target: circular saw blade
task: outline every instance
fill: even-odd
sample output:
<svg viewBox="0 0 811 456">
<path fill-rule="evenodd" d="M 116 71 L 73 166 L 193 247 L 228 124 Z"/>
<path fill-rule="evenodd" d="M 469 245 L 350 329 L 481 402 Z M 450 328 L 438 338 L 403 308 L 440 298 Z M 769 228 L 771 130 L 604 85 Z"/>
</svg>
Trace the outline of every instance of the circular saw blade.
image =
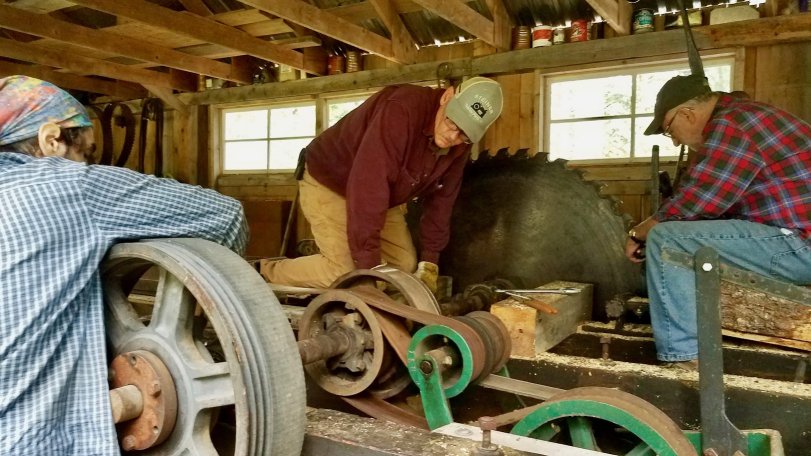
<svg viewBox="0 0 811 456">
<path fill-rule="evenodd" d="M 524 152 L 511 156 L 502 153 L 484 157 L 468 166 L 452 217 L 450 243 L 442 253 L 441 272 L 452 277 L 459 288 L 497 278 L 507 278 L 520 287 L 536 287 L 557 280 L 580 282 L 594 284 L 595 319 L 604 319 L 604 303 L 618 294 L 635 293 L 643 289 L 643 277 L 639 266 L 625 259 L 624 249 L 628 219 L 618 213 L 615 200 L 600 196 L 597 186 L 583 180 L 578 172 L 566 168 L 563 160 L 548 162 L 544 153 L 529 158 Z"/>
</svg>

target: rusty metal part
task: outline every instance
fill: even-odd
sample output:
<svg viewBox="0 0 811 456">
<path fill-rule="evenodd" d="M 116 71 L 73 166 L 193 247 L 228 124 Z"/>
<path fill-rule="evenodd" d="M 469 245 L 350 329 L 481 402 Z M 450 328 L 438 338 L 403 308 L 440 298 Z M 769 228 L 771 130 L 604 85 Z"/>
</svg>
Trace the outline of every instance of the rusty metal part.
<svg viewBox="0 0 811 456">
<path fill-rule="evenodd" d="M 330 288 L 345 289 L 350 288 L 356 285 L 377 281 L 387 283 L 386 293 L 391 299 L 423 311 L 435 314 L 440 314 L 440 308 L 433 294 L 424 283 L 411 274 L 389 267 L 380 267 L 373 269 L 362 269 L 353 271 L 340 277 L 332 284 Z"/>
<path fill-rule="evenodd" d="M 303 372 L 294 337 L 281 306 L 264 281 L 242 257 L 215 243 L 198 239 L 160 239 L 114 245 L 101 267 L 105 305 L 105 325 L 111 356 L 138 350 L 147 351 L 157 356 L 170 372 L 177 395 L 178 413 L 173 433 L 153 452 L 161 454 L 217 454 L 211 435 L 225 437 L 234 446 L 229 454 L 244 456 L 260 454 L 291 456 L 300 454 L 304 438 L 306 401 Z M 157 272 L 157 290 L 153 293 L 154 304 L 134 307 L 128 297 L 144 273 L 151 268 Z"/>
<path fill-rule="evenodd" d="M 505 292 L 509 296 L 510 296 L 522 304 L 533 308 L 541 312 L 548 314 L 557 314 L 559 310 L 547 304 L 537 300 L 515 293 Z"/>
<path fill-rule="evenodd" d="M 346 351 L 329 359 L 322 359 L 305 365 L 305 369 L 313 380 L 325 390 L 338 396 L 349 396 L 361 393 L 371 386 L 380 373 L 383 362 L 385 346 L 382 332 L 376 316 L 365 302 L 351 291 L 345 290 L 332 290 L 318 296 L 307 307 L 300 321 L 298 336 L 300 341 L 311 339 L 340 331 L 349 337 Z"/>
<path fill-rule="evenodd" d="M 492 372 L 497 372 L 503 368 L 509 360 L 511 352 L 511 339 L 508 329 L 500 319 L 491 313 L 482 311 L 476 311 L 465 315 L 477 321 L 484 327 L 488 340 L 501 349 L 496 351 L 496 357 Z"/>
<path fill-rule="evenodd" d="M 114 358 L 110 366 L 114 373 L 111 383 L 112 388 L 117 388 L 133 385 L 141 392 L 142 410 L 137 417 L 119 425 L 117 429 L 124 451 L 142 450 L 156 446 L 166 440 L 174 428 L 177 416 L 177 396 L 174 383 L 168 369 L 158 357 L 147 351 L 138 350 L 121 354 Z"/>
<path fill-rule="evenodd" d="M 485 283 L 481 284 L 473 284 L 466 287 L 463 292 L 452 296 L 449 302 L 444 302 L 440 303 L 441 310 L 443 315 L 451 316 L 462 315 L 475 311 L 484 310 L 497 301 L 497 296 L 494 290 L 498 287 Z"/>
<path fill-rule="evenodd" d="M 298 341 L 299 354 L 304 365 L 314 362 L 328 359 L 337 355 L 342 355 L 349 351 L 352 345 L 354 338 L 350 330 L 342 326 L 335 326 L 325 334 L 319 335 L 312 338 Z"/>
<path fill-rule="evenodd" d="M 119 423 L 133 419 L 139 416 L 143 410 L 143 399 L 141 391 L 134 385 L 126 385 L 121 387 L 110 390 L 109 395 L 114 422 Z"/>
<path fill-rule="evenodd" d="M 353 292 L 364 300 L 367 304 L 378 309 L 408 320 L 425 325 L 443 325 L 449 327 L 460 334 L 469 345 L 473 353 L 473 378 L 478 378 L 482 375 L 485 360 L 484 355 L 485 351 L 484 344 L 480 336 L 471 328 L 467 325 L 452 318 L 447 317 L 427 312 L 400 304 L 391 299 L 381 291 L 368 286 L 359 286 L 354 288 Z"/>
</svg>

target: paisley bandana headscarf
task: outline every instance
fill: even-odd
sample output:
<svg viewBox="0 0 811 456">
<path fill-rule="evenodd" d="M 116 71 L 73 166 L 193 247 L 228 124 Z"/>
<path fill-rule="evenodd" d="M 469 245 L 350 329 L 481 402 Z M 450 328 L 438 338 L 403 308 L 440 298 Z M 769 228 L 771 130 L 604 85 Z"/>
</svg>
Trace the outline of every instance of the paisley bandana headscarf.
<svg viewBox="0 0 811 456">
<path fill-rule="evenodd" d="M 48 122 L 52 122 L 63 128 L 84 127 L 89 127 L 93 125 L 84 107 L 70 94 L 50 83 L 30 77 L 17 75 L 0 79 L 0 145 L 10 144 L 36 136 L 41 125 Z"/>
</svg>

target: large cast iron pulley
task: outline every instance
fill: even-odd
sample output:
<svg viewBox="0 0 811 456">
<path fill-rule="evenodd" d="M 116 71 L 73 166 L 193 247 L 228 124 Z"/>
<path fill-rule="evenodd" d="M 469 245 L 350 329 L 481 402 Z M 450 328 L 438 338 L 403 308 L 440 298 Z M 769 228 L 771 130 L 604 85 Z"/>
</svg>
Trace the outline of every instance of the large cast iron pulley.
<svg viewBox="0 0 811 456">
<path fill-rule="evenodd" d="M 277 299 L 257 273 L 240 257 L 222 246 L 200 239 L 167 239 L 120 244 L 112 248 L 102 268 L 106 309 L 107 336 L 110 348 L 112 400 L 122 447 L 127 450 L 143 450 L 138 454 L 161 455 L 206 455 L 224 453 L 239 455 L 299 455 L 303 443 L 306 407 L 302 365 L 289 323 Z M 157 285 L 152 305 L 134 305 L 130 295 L 134 286 L 148 269 L 157 270 Z"/>
</svg>

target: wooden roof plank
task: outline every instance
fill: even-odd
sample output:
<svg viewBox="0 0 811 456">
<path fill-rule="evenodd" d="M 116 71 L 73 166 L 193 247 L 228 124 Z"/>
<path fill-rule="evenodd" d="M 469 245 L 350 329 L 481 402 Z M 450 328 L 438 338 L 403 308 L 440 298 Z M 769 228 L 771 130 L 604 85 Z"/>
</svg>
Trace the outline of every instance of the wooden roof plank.
<svg viewBox="0 0 811 456">
<path fill-rule="evenodd" d="M 412 0 L 416 3 L 476 37 L 488 44 L 499 47 L 504 45 L 496 41 L 494 23 L 471 8 L 463 0 L 444 0 L 440 1 L 430 0 Z"/>
<path fill-rule="evenodd" d="M 134 99 L 146 97 L 148 93 L 137 85 L 120 81 L 116 82 L 64 73 L 56 72 L 49 68 L 38 65 L 29 65 L 0 61 L 0 77 L 15 75 L 25 75 L 50 82 L 62 88 L 80 90 L 125 99 Z"/>
<path fill-rule="evenodd" d="M 392 50 L 397 57 L 404 62 L 413 63 L 416 61 L 417 51 L 417 46 L 398 13 L 394 8 L 391 0 L 368 0 L 372 5 L 380 18 L 389 30 L 392 38 Z"/>
<path fill-rule="evenodd" d="M 205 42 L 222 45 L 259 58 L 285 64 L 295 68 L 315 73 L 315 69 L 304 68 L 303 54 L 291 50 L 281 49 L 266 41 L 254 37 L 242 31 L 208 18 L 201 17 L 185 12 L 178 12 L 141 0 L 128 0 L 124 2 L 116 0 L 73 0 L 75 3 L 115 15 L 124 17 L 195 38 Z"/>
<path fill-rule="evenodd" d="M 393 42 L 365 28 L 352 23 L 300 0 L 242 0 L 243 3 L 288 20 L 351 45 L 399 63 L 408 63 L 401 60 L 393 53 Z"/>
<path fill-rule="evenodd" d="M 79 55 L 49 50 L 29 43 L 22 43 L 0 37 L 0 55 L 21 61 L 25 61 L 53 67 L 67 69 L 82 74 L 93 74 L 143 84 L 149 84 L 184 91 L 195 91 L 197 87 L 179 81 L 168 74 L 144 69 L 133 68 L 128 66 L 90 58 Z"/>
<path fill-rule="evenodd" d="M 251 83 L 250 75 L 222 62 L 194 56 L 173 50 L 157 46 L 138 40 L 126 38 L 120 35 L 84 27 L 55 19 L 47 15 L 31 13 L 0 4 L 0 26 L 42 37 L 48 38 L 139 60 L 191 72 L 244 83 Z"/>
</svg>

